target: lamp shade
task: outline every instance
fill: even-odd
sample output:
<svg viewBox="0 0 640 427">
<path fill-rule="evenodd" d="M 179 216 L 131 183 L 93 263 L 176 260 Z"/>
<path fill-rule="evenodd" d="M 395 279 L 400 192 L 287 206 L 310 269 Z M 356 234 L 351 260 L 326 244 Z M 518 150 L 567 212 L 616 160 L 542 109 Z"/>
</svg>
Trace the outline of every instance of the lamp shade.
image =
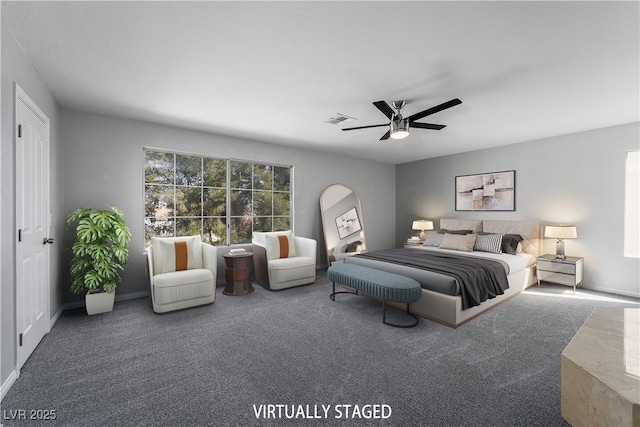
<svg viewBox="0 0 640 427">
<path fill-rule="evenodd" d="M 558 225 L 554 226 L 545 226 L 544 237 L 550 238 L 565 239 L 577 238 L 577 230 L 575 225 Z"/>
<path fill-rule="evenodd" d="M 415 230 L 422 230 L 420 231 L 428 230 L 432 230 L 434 229 L 433 225 L 433 221 L 427 220 L 417 220 L 413 221 L 412 229 Z"/>
</svg>

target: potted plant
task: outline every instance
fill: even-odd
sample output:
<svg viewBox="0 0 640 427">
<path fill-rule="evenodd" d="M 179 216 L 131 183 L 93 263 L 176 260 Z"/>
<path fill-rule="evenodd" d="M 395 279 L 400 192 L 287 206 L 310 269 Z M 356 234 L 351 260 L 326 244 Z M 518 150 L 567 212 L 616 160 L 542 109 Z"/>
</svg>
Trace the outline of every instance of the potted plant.
<svg viewBox="0 0 640 427">
<path fill-rule="evenodd" d="M 118 270 L 123 270 L 123 266 L 127 261 L 129 255 L 128 246 L 131 238 L 131 234 L 121 210 L 115 206 L 109 205 L 109 209 L 99 210 L 88 208 L 80 208 L 71 213 L 67 219 L 67 230 L 71 224 L 76 224 L 75 241 L 72 247 L 73 257 L 70 264 L 71 284 L 70 290 L 74 294 L 79 294 L 86 291 L 86 308 L 89 315 L 112 311 L 116 286 L 122 281 Z"/>
</svg>

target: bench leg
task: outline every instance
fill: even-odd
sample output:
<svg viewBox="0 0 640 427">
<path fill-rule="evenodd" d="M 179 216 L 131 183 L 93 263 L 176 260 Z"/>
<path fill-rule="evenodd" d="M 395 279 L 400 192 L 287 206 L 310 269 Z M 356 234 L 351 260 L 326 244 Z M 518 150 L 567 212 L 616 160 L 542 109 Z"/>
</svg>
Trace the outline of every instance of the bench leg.
<svg viewBox="0 0 640 427">
<path fill-rule="evenodd" d="M 407 303 L 406 308 L 406 313 L 414 319 L 414 322 L 406 325 L 395 324 L 387 322 L 386 319 L 386 300 L 383 299 L 383 324 L 385 324 L 394 327 L 404 328 L 408 328 L 417 326 L 419 320 L 416 316 L 411 313 L 410 312 L 410 303 Z"/>
<path fill-rule="evenodd" d="M 335 295 L 341 293 L 353 294 L 358 295 L 358 291 L 356 288 L 356 292 L 344 291 L 337 291 L 336 293 L 335 286 L 335 281 L 332 281 L 332 292 L 330 295 L 330 299 L 335 302 Z"/>
</svg>

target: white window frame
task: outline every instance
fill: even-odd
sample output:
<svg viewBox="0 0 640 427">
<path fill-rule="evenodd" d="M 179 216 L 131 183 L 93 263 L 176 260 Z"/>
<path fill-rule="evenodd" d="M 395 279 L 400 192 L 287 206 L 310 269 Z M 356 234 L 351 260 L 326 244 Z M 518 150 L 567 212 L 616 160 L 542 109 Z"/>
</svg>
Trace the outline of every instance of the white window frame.
<svg viewBox="0 0 640 427">
<path fill-rule="evenodd" d="M 235 243 L 231 241 L 232 237 L 232 230 L 231 226 L 233 218 L 237 218 L 237 215 L 232 215 L 231 208 L 231 192 L 235 189 L 231 187 L 231 162 L 238 162 L 251 164 L 252 173 L 251 180 L 253 187 L 253 165 L 268 165 L 274 167 L 289 168 L 289 221 L 290 229 L 293 230 L 294 226 L 294 167 L 291 165 L 286 165 L 263 161 L 256 161 L 232 158 L 226 158 L 187 152 L 150 147 L 143 147 L 142 163 L 143 199 L 143 236 L 145 247 L 148 243 L 146 240 L 147 231 L 146 224 L 146 186 L 147 184 L 145 175 L 146 157 L 146 152 L 151 151 L 166 154 L 187 156 L 222 160 L 226 162 L 226 214 L 225 218 L 226 226 L 226 234 L 225 243 L 218 246 L 224 246 L 243 245 L 251 242 L 243 242 Z M 174 205 L 173 214 L 173 235 L 176 236 L 176 217 L 176 208 Z M 173 187 L 181 187 L 175 184 L 176 170 L 174 157 L 174 180 Z M 272 211 L 272 218 L 286 218 L 282 215 L 273 215 Z M 281 193 L 284 191 L 272 189 L 270 193 Z M 255 221 L 252 225 L 252 234 L 254 230 Z M 208 217 L 203 214 L 202 218 Z M 201 225 L 201 235 L 203 230 Z M 256 190 L 259 191 L 267 191 L 265 190 Z"/>
</svg>

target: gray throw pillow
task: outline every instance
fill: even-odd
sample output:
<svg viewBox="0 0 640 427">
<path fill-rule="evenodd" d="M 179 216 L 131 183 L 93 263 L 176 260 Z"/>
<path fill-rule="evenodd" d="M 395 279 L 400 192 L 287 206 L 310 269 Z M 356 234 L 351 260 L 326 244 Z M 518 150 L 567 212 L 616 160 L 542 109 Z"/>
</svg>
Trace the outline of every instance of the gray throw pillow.
<svg viewBox="0 0 640 427">
<path fill-rule="evenodd" d="M 444 234 L 440 234 L 436 232 L 428 232 L 424 244 L 426 246 L 439 247 L 441 244 L 443 240 L 444 236 Z"/>
<path fill-rule="evenodd" d="M 441 229 L 437 232 L 440 234 L 453 234 L 462 235 L 471 234 L 474 232 L 471 230 L 455 230 Z"/>
<path fill-rule="evenodd" d="M 502 246 L 501 244 L 502 252 L 505 253 L 515 255 L 517 251 L 518 244 L 523 241 L 522 235 L 516 234 L 505 234 L 502 238 Z"/>
</svg>

